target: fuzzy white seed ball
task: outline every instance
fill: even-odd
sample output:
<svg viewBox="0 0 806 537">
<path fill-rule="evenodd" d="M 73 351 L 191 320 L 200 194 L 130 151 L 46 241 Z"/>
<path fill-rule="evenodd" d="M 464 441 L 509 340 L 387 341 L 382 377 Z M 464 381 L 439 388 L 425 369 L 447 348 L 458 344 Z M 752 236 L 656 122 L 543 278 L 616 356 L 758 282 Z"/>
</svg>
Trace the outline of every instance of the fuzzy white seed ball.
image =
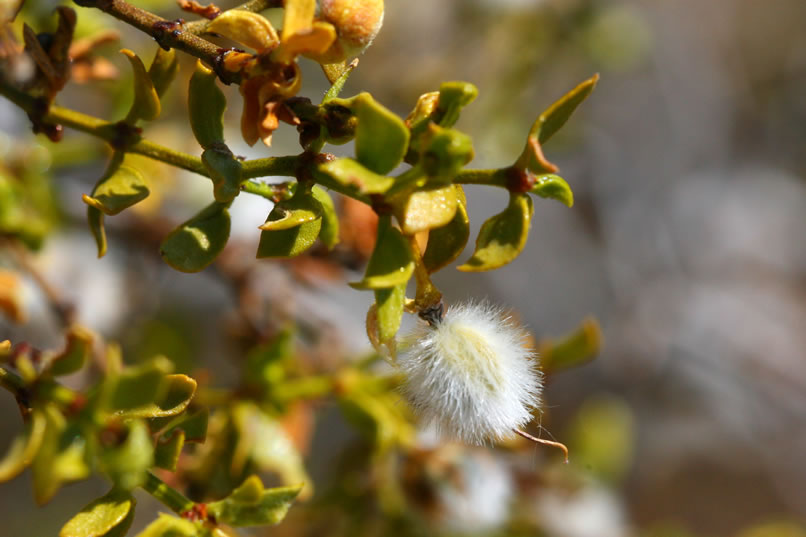
<svg viewBox="0 0 806 537">
<path fill-rule="evenodd" d="M 406 377 L 404 393 L 413 407 L 423 419 L 434 424 L 442 432 L 472 445 L 511 437 L 514 431 L 531 421 L 533 408 L 539 408 L 543 377 L 537 368 L 535 353 L 527 347 L 527 333 L 519 327 L 500 309 L 485 303 L 471 303 L 449 307 L 442 320 L 429 325 L 422 323 L 410 337 L 409 347 L 398 357 L 398 362 Z"/>
</svg>

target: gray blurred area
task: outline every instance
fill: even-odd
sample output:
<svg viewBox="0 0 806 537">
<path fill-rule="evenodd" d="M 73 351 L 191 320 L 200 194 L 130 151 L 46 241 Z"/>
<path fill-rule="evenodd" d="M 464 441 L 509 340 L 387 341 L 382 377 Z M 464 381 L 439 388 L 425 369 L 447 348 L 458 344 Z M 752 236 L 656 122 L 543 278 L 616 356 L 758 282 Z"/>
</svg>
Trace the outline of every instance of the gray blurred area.
<svg viewBox="0 0 806 537">
<path fill-rule="evenodd" d="M 548 408 L 543 424 L 561 441 L 583 401 L 602 393 L 626 403 L 634 420 L 633 454 L 625 479 L 589 508 L 572 511 L 593 524 L 561 525 L 551 535 L 574 537 L 644 534 L 644 529 L 670 525 L 701 535 L 735 535 L 750 525 L 780 519 L 806 522 L 806 146 L 806 3 L 802 0 L 437 0 L 388 0 L 385 26 L 345 88 L 346 95 L 366 90 L 395 111 L 405 116 L 421 93 L 436 90 L 443 80 L 466 80 L 479 86 L 479 98 L 465 110 L 458 126 L 474 137 L 477 168 L 508 165 L 520 152 L 531 122 L 546 106 L 595 72 L 601 73 L 600 86 L 544 150 L 574 190 L 576 202 L 572 210 L 550 200 L 537 200 L 528 246 L 515 262 L 490 274 L 468 274 L 445 268 L 435 279 L 449 301 L 485 297 L 516 310 L 538 338 L 569 333 L 587 315 L 595 315 L 603 326 L 605 348 L 593 363 L 552 377 L 545 398 Z M 232 308 L 229 290 L 209 274 L 190 276 L 173 273 L 145 259 L 154 252 L 117 253 L 113 238 L 105 271 L 86 264 L 74 269 L 45 263 L 67 293 L 103 280 L 104 290 L 138 311 L 134 321 L 90 308 L 97 329 L 135 349 L 132 339 L 154 313 L 185 318 L 192 341 L 175 341 L 175 353 L 222 365 L 220 379 L 234 378 L 234 369 L 225 363 L 226 343 L 214 337 L 216 318 L 198 319 L 198 311 Z M 306 291 L 285 314 L 303 316 L 330 331 L 320 344 L 353 353 L 365 348 L 362 323 L 370 297 L 340 285 Z M 92 481 L 62 492 L 43 511 L 43 535 L 57 531 L 65 517 L 105 487 Z M 473 238 L 483 221 L 505 207 L 505 193 L 467 187 Z M 32 506 L 28 473 L 0 487 L 0 521 Z M 77 219 L 76 232 L 66 234 L 68 246 L 47 250 L 57 261 L 81 248 L 84 261 L 93 258 L 91 239 Z M 59 345 L 54 326 L 11 328 L 3 323 L 0 338 L 10 332 L 43 345 Z M 250 257 L 268 205 L 257 203 L 241 226 L 255 235 L 243 240 L 243 258 Z M 284 270 L 267 266 L 263 291 L 282 304 L 287 289 Z M 0 412 L 15 419 L 0 419 L 0 450 L 19 425 L 12 401 L 0 396 Z M 5 132 L 23 132 L 26 119 L 2 102 L 0 112 Z M 611 529 L 595 514 L 611 508 L 625 518 Z M 278 137 L 277 154 L 293 151 L 294 131 Z M 75 187 L 64 185 L 73 205 L 67 213 L 80 214 Z M 10 534 L 0 526 L 0 536 L 23 535 L 12 521 Z M 109 267 L 126 267 L 123 276 L 110 275 Z M 120 278 L 139 281 L 140 288 L 126 287 Z M 175 220 L 194 212 L 182 207 Z M 542 515 L 551 530 L 551 514 Z"/>
</svg>

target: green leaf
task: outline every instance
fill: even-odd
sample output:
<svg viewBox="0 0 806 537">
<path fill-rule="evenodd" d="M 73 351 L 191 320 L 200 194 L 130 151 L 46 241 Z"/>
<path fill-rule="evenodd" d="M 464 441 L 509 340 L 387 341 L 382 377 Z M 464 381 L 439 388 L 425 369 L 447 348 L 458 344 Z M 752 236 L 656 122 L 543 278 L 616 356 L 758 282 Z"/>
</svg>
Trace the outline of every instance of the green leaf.
<svg viewBox="0 0 806 537">
<path fill-rule="evenodd" d="M 180 429 L 174 429 L 172 432 L 160 435 L 154 447 L 154 466 L 155 466 L 175 472 L 178 460 L 185 442 L 185 433 Z"/>
<path fill-rule="evenodd" d="M 34 408 L 31 413 L 22 433 L 14 438 L 5 456 L 0 461 L 0 482 L 9 481 L 21 473 L 32 461 L 40 448 L 44 437 L 47 420 L 42 410 Z"/>
<path fill-rule="evenodd" d="M 107 243 L 104 225 L 104 213 L 92 206 L 88 206 L 87 211 L 87 215 L 88 225 L 95 240 L 99 258 L 103 257 L 107 250 Z"/>
<path fill-rule="evenodd" d="M 431 187 L 421 190 L 417 190 L 404 197 L 392 200 L 396 216 L 404 233 L 410 235 L 431 229 L 445 226 L 454 218 L 458 205 L 458 195 L 454 185 Z"/>
<path fill-rule="evenodd" d="M 242 179 L 242 164 L 224 144 L 217 144 L 203 151 L 202 156 L 202 161 L 209 174 L 214 186 L 214 199 L 220 203 L 230 203 L 240 192 L 240 186 Z"/>
<path fill-rule="evenodd" d="M 331 87 L 327 91 L 323 99 L 321 104 L 325 104 L 338 97 L 353 70 L 358 66 L 358 60 L 354 60 L 348 64 L 344 64 L 343 69 L 336 79 L 332 83 Z"/>
<path fill-rule="evenodd" d="M 401 402 L 400 397 L 388 391 L 381 393 L 372 393 L 365 389 L 355 389 L 339 398 L 339 405 L 344 417 L 374 444 L 376 449 L 382 451 L 398 445 L 408 445 L 413 441 L 414 434 L 409 407 Z"/>
<path fill-rule="evenodd" d="M 195 442 L 202 443 L 205 441 L 208 427 L 209 411 L 206 407 L 193 413 L 186 413 L 170 419 L 166 422 L 166 418 L 155 418 L 152 422 L 166 423 L 159 427 L 161 436 L 168 435 L 174 431 L 181 430 L 184 434 L 185 438 L 185 442 Z"/>
<path fill-rule="evenodd" d="M 466 82 L 445 82 L 440 85 L 438 105 L 434 115 L 434 121 L 443 127 L 452 127 L 458 119 L 461 109 L 474 101 L 478 94 L 478 90 L 473 84 Z"/>
<path fill-rule="evenodd" d="M 456 260 L 464 249 L 470 234 L 469 218 L 466 208 L 465 196 L 460 186 L 456 184 L 457 194 L 457 207 L 452 220 L 444 226 L 433 229 L 429 232 L 428 242 L 422 260 L 429 273 L 435 272 Z"/>
<path fill-rule="evenodd" d="M 40 447 L 32 463 L 34 494 L 37 503 L 43 504 L 50 500 L 53 496 L 64 483 L 84 479 L 90 475 L 90 469 L 86 462 L 87 450 L 86 441 L 81 432 L 76 426 L 68 424 L 65 418 L 54 404 L 48 403 L 44 410 L 46 421 L 45 433 Z"/>
<path fill-rule="evenodd" d="M 126 49 L 120 50 L 129 60 L 133 69 L 134 79 L 134 100 L 130 110 L 126 118 L 126 123 L 132 123 L 142 119 L 148 121 L 156 119 L 160 115 L 161 107 L 159 97 L 150 77 L 145 68 L 142 61 L 135 53 Z"/>
<path fill-rule="evenodd" d="M 91 196 L 84 195 L 82 198 L 85 203 L 101 211 L 107 215 L 115 215 L 141 201 L 149 195 L 149 190 L 141 173 L 133 167 L 123 164 L 124 154 L 117 152 L 113 157 L 104 175 L 95 186 Z"/>
<path fill-rule="evenodd" d="M 511 193 L 509 206 L 501 213 L 489 219 L 483 224 L 476 241 L 476 248 L 472 257 L 464 264 L 456 268 L 462 271 L 471 272 L 477 272 L 495 269 L 507 264 L 516 258 L 524 248 L 527 240 L 533 209 L 531 198 L 527 194 L 521 193 Z"/>
<path fill-rule="evenodd" d="M 543 198 L 548 198 L 556 200 L 571 208 L 574 202 L 573 193 L 567 182 L 562 178 L 553 174 L 545 174 L 536 177 L 536 181 L 530 191 L 531 192 Z"/>
<path fill-rule="evenodd" d="M 87 330 L 79 326 L 72 326 L 66 335 L 67 341 L 65 349 L 60 353 L 54 356 L 49 366 L 50 373 L 56 376 L 69 374 L 81 369 L 89 358 L 92 350 L 93 334 Z"/>
<path fill-rule="evenodd" d="M 190 81 L 188 97 L 189 115 L 192 130 L 199 143 L 205 150 L 217 143 L 223 143 L 223 115 L 226 108 L 226 99 L 223 93 L 216 85 L 217 76 L 213 70 L 209 69 L 199 60 Z"/>
<path fill-rule="evenodd" d="M 127 418 L 152 418 L 176 416 L 186 409 L 195 393 L 197 386 L 196 380 L 183 374 L 173 374 L 164 376 L 164 391 L 161 397 L 157 398 L 146 404 L 123 411 L 118 411 L 117 415 Z"/>
<path fill-rule="evenodd" d="M 225 247 L 229 237 L 231 224 L 227 205 L 214 202 L 170 233 L 163 241 L 160 248 L 161 255 L 166 263 L 177 270 L 190 273 L 201 271 L 214 261 Z"/>
<path fill-rule="evenodd" d="M 392 226 L 390 217 L 386 216 L 379 219 L 376 244 L 368 264 L 364 278 L 359 282 L 349 284 L 356 289 L 385 289 L 407 283 L 414 270 L 414 260 L 409 244 L 398 229 Z"/>
<path fill-rule="evenodd" d="M 257 258 L 276 257 L 293 257 L 302 253 L 313 245 L 321 231 L 323 209 L 318 200 L 310 193 L 298 188 L 296 193 L 289 199 L 276 204 L 269 215 L 261 233 L 257 254 Z"/>
<path fill-rule="evenodd" d="M 158 97 L 162 97 L 173 81 L 178 71 L 178 63 L 175 49 L 170 49 L 166 50 L 161 47 L 157 47 L 157 51 L 149 69 L 148 73 Z"/>
<path fill-rule="evenodd" d="M 222 500 L 208 504 L 208 512 L 215 517 L 216 521 L 238 527 L 264 525 L 273 525 L 282 521 L 291 505 L 299 493 L 302 486 L 285 487 L 265 489 L 257 476 L 251 476 L 229 496 Z"/>
<path fill-rule="evenodd" d="M 401 324 L 406 296 L 406 284 L 401 284 L 388 289 L 378 289 L 374 291 L 377 310 L 377 320 L 378 338 L 381 344 L 394 339 Z"/>
<path fill-rule="evenodd" d="M 541 145 L 550 139 L 567 121 L 576 109 L 591 93 L 595 87 L 599 79 L 599 75 L 597 74 L 579 85 L 553 104 L 541 114 L 531 128 L 529 135 L 531 137 L 535 137 Z"/>
<path fill-rule="evenodd" d="M 114 487 L 110 492 L 87 505 L 62 527 L 58 537 L 110 537 L 123 536 L 129 528 L 133 519 L 134 509 L 136 502 L 129 492 Z"/>
<path fill-rule="evenodd" d="M 146 527 L 142 532 L 138 533 L 135 537 L 200 537 L 199 528 L 191 521 L 163 513 L 159 513 L 157 519 Z"/>
<path fill-rule="evenodd" d="M 395 182 L 393 178 L 377 174 L 364 167 L 358 162 L 349 158 L 341 158 L 319 166 L 319 172 L 327 175 L 338 183 L 344 186 L 354 188 L 357 193 L 365 195 L 376 194 L 382 194 L 386 192 L 392 187 Z"/>
<path fill-rule="evenodd" d="M 292 330 L 284 329 L 277 334 L 271 341 L 257 346 L 250 351 L 246 358 L 243 377 L 248 384 L 266 387 L 279 383 L 285 378 L 285 363 L 293 358 L 295 349 L 294 342 L 294 334 Z"/>
<path fill-rule="evenodd" d="M 538 347 L 543 371 L 550 373 L 581 365 L 590 361 L 599 353 L 602 345 L 602 336 L 601 329 L 597 321 L 591 317 L 584 320 L 575 331 L 558 340 L 547 339 L 539 342 Z"/>
<path fill-rule="evenodd" d="M 322 210 L 322 227 L 318 237 L 328 249 L 332 250 L 339 241 L 339 221 L 332 198 L 325 190 L 317 186 L 313 186 L 312 193 L 315 199 L 320 203 Z"/>
<path fill-rule="evenodd" d="M 119 376 L 109 378 L 107 382 L 108 398 L 108 405 L 115 413 L 119 414 L 152 404 L 156 400 L 164 396 L 166 388 L 165 379 L 172 369 L 172 363 L 164 357 L 158 357 L 146 363 L 135 367 L 126 368 Z"/>
<path fill-rule="evenodd" d="M 432 181 L 444 183 L 450 183 L 463 167 L 473 159 L 474 155 L 472 140 L 468 135 L 454 129 L 443 128 L 431 123 L 428 129 L 423 136 L 422 153 L 418 161 L 422 165 L 423 169 Z"/>
<path fill-rule="evenodd" d="M 132 420 L 125 423 L 126 428 L 125 439 L 119 445 L 103 448 L 99 454 L 98 458 L 101 468 L 118 487 L 129 491 L 145 482 L 147 472 L 154 462 L 154 447 L 146 424 L 140 420 Z"/>
<path fill-rule="evenodd" d="M 367 93 L 363 93 L 354 98 L 353 107 L 358 119 L 355 144 L 357 160 L 363 165 L 376 173 L 383 175 L 388 173 L 401 163 L 406 153 L 410 134 L 403 121 L 396 115 L 378 103 Z"/>
</svg>

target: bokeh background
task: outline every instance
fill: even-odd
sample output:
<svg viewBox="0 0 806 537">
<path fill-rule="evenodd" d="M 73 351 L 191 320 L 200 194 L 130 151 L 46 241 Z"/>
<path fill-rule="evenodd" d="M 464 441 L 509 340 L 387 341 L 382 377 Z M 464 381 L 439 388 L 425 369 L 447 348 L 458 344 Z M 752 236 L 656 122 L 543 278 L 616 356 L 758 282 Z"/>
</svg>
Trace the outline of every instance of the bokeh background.
<svg viewBox="0 0 806 537">
<path fill-rule="evenodd" d="M 533 118 L 550 103 L 596 71 L 602 78 L 596 91 L 544 150 L 576 192 L 574 208 L 538 199 L 527 249 L 514 263 L 492 273 L 467 274 L 446 268 L 435 279 L 449 301 L 485 297 L 514 309 L 538 338 L 564 335 L 591 314 L 602 324 L 605 346 L 595 362 L 551 377 L 543 426 L 572 448 L 572 470 L 552 463 L 525 501 L 521 487 L 490 449 L 473 454 L 463 495 L 442 497 L 450 516 L 432 526 L 434 532 L 505 534 L 506 520 L 535 518 L 546 535 L 564 537 L 651 535 L 804 535 L 806 519 L 806 37 L 806 4 L 801 0 L 633 0 L 389 0 L 384 28 L 347 84 L 345 95 L 366 91 L 405 117 L 419 96 L 449 79 L 473 82 L 481 92 L 457 125 L 474 137 L 477 167 L 504 166 L 518 154 Z M 324 360 L 367 352 L 363 321 L 370 297 L 343 285 L 362 270 L 348 259 L 338 274 L 317 262 L 277 263 L 252 261 L 259 226 L 270 208 L 269 202 L 240 195 L 233 207 L 233 235 L 224 266 L 191 276 L 173 272 L 159 261 L 156 245 L 165 232 L 194 213 L 209 200 L 209 183 L 145 161 L 156 195 L 133 215 L 109 219 L 110 253 L 98 261 L 84 224 L 81 197 L 103 170 L 103 145 L 73 131 L 57 146 L 29 134 L 27 118 L 7 102 L 0 99 L 0 150 L 6 164 L 19 159 L 52 177 L 64 219 L 34 262 L 63 297 L 77 306 L 81 321 L 110 339 L 120 340 L 131 361 L 164 352 L 186 372 L 205 367 L 221 385 L 236 377 L 230 356 L 244 318 L 233 313 L 247 300 L 258 325 L 266 316 L 299 320 L 314 337 L 310 352 Z M 0 535 L 54 535 L 71 514 L 106 489 L 102 481 L 69 486 L 44 508 L 34 506 L 27 473 L 0 487 Z M 117 118 L 126 110 L 130 85 L 124 60 L 114 43 L 101 51 L 121 72 L 120 80 L 69 86 L 59 101 L 100 117 Z M 19 326 L 0 319 L 0 339 L 26 340 L 44 348 L 61 345 L 59 329 L 34 282 L 26 282 L 29 321 Z M 322 408 L 308 462 L 315 479 L 335 479 L 331 464 L 349 447 L 349 433 L 332 409 Z M 164 117 L 146 130 L 147 136 L 175 148 L 196 152 L 186 124 L 181 81 L 170 94 Z M 473 237 L 484 220 L 505 206 L 505 193 L 467 187 Z M 252 157 L 296 152 L 296 133 L 288 126 L 277 133 L 273 149 L 233 144 L 235 153 Z M 0 395 L 0 449 L 7 447 L 20 424 L 12 398 Z M 119 24 L 106 22 L 121 32 L 121 43 L 150 59 L 155 43 Z M 304 95 L 317 99 L 327 86 L 315 65 L 307 65 Z M 236 140 L 240 97 L 229 87 L 230 139 Z M 171 2 L 133 1 L 172 19 L 181 15 Z M 44 21 L 54 2 L 28 0 Z M 524 469 L 549 464 L 537 450 Z M 79 20 L 103 18 L 99 12 L 78 8 Z M 248 286 L 231 277 L 249 269 Z M 271 532 L 293 534 L 294 521 Z M 184 62 L 181 77 L 188 77 L 192 62 Z M 574 472 L 573 487 L 562 472 Z"/>
</svg>

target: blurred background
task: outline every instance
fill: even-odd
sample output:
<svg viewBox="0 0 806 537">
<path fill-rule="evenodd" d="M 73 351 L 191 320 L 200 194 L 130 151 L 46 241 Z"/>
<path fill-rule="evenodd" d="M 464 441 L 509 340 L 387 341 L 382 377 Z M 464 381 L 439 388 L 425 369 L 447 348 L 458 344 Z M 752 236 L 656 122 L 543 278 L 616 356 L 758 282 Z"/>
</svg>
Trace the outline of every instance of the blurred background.
<svg viewBox="0 0 806 537">
<path fill-rule="evenodd" d="M 405 117 L 420 94 L 437 89 L 443 80 L 466 80 L 479 87 L 479 98 L 464 111 L 458 127 L 473 136 L 476 154 L 472 167 L 499 167 L 517 157 L 533 119 L 549 104 L 597 71 L 602 78 L 595 92 L 544 150 L 576 193 L 574 208 L 537 199 L 529 242 L 517 261 L 492 273 L 468 274 L 447 268 L 434 278 L 448 302 L 485 297 L 515 310 L 538 339 L 566 334 L 591 314 L 602 324 L 605 346 L 594 362 L 550 377 L 542 425 L 572 449 L 569 468 L 538 449 L 519 459 L 491 448 L 445 454 L 422 464 L 459 471 L 462 485 L 437 489 L 438 516 L 423 507 L 430 534 L 544 535 L 566 537 L 743 535 L 806 536 L 806 152 L 806 4 L 801 0 L 618 1 L 598 0 L 389 0 L 384 28 L 346 85 L 345 96 L 364 91 Z M 299 321 L 313 361 L 338 360 L 370 351 L 362 323 L 372 297 L 343 285 L 361 272 L 361 260 L 342 256 L 337 270 L 316 254 L 293 262 L 254 261 L 258 230 L 271 206 L 267 200 L 242 194 L 233 205 L 233 235 L 222 262 L 198 275 L 177 274 L 160 261 L 156 249 L 161 236 L 207 203 L 208 182 L 143 159 L 142 166 L 152 178 L 152 197 L 129 213 L 108 220 L 109 254 L 97 261 L 80 200 L 103 170 L 105 150 L 101 143 L 72 131 L 57 145 L 31 135 L 26 116 L 0 99 L 0 150 L 5 165 L 52 177 L 59 227 L 32 261 L 86 325 L 121 344 L 132 362 L 163 352 L 183 371 L 210 370 L 214 384 L 225 385 L 236 377 L 233 357 L 247 317 L 257 326 L 267 318 Z M 155 43 L 94 11 L 78 8 L 80 24 L 113 26 L 123 37 L 98 51 L 118 78 L 68 86 L 58 102 L 106 119 L 122 117 L 130 100 L 129 71 L 117 49 L 124 46 L 150 59 Z M 44 508 L 34 506 L 27 473 L 0 488 L 0 535 L 53 535 L 70 515 L 106 488 L 93 481 L 70 486 Z M 319 491 L 340 474 L 332 468 L 351 448 L 351 433 L 327 406 L 317 409 L 317 426 L 306 461 Z M 36 283 L 25 281 L 27 321 L 19 325 L 0 318 L 0 339 L 25 340 L 41 348 L 61 346 L 60 330 Z M 198 152 L 187 128 L 183 91 L 193 63 L 184 60 L 179 82 L 168 95 L 163 117 L 146 128 L 146 136 L 173 148 Z M 482 222 L 506 206 L 506 193 L 467 187 L 473 238 Z M 271 150 L 231 143 L 234 153 L 251 157 L 297 153 L 297 132 L 282 126 Z M 0 395 L 0 449 L 6 449 L 20 424 L 12 397 Z M 306 61 L 304 95 L 316 101 L 328 86 L 317 66 Z M 230 140 L 238 140 L 239 94 L 229 87 Z M 29 1 L 27 16 L 51 23 L 52 1 Z M 170 19 L 182 15 L 172 2 L 133 1 Z M 313 531 L 293 517 L 270 534 L 304 535 Z M 337 154 L 352 155 L 352 147 L 335 147 Z"/>
</svg>

